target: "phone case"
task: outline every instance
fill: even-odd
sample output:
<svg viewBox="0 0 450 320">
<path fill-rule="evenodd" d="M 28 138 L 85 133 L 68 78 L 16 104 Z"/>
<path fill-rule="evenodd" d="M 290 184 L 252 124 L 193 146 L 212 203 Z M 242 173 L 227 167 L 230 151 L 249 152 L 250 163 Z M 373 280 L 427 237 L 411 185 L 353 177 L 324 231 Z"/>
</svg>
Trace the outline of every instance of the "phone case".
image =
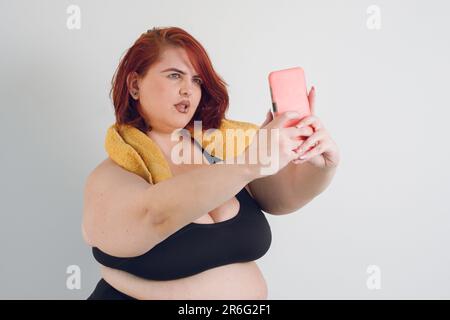
<svg viewBox="0 0 450 320">
<path fill-rule="evenodd" d="M 279 115 L 287 111 L 297 111 L 300 115 L 300 119 L 293 119 L 288 121 L 285 127 L 293 126 L 305 117 L 311 115 L 307 93 L 306 82 L 304 72 L 301 67 L 295 67 L 291 68 L 270 72 L 268 77 L 272 102 L 272 109 L 275 116 Z"/>
</svg>

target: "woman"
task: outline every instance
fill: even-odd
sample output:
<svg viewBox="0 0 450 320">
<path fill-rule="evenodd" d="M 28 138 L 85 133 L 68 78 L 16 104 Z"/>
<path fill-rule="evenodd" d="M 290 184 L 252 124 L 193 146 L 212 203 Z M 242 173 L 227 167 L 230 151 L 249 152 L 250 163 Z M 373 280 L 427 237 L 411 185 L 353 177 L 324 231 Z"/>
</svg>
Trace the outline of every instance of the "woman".
<svg viewBox="0 0 450 320">
<path fill-rule="evenodd" d="M 330 180 L 338 161 L 337 148 L 316 117 L 304 118 L 296 127 L 284 128 L 283 124 L 298 115 L 291 113 L 272 119 L 270 114 L 260 129 L 280 129 L 279 141 L 280 149 L 277 168 L 273 174 L 265 176 L 261 173 L 262 164 L 246 161 L 251 150 L 269 151 L 271 141 L 262 142 L 256 138 L 238 157 L 243 161 L 236 164 L 210 165 L 222 159 L 211 157 L 194 138 L 183 143 L 183 148 L 191 157 L 190 161 L 180 164 L 173 156 L 173 149 L 179 143 L 170 137 L 178 128 L 192 128 L 194 120 L 202 121 L 202 130 L 217 128 L 223 123 L 228 105 L 228 95 L 224 83 L 214 71 L 206 52 L 197 40 L 180 28 L 154 29 L 141 36 L 127 52 L 113 77 L 112 90 L 117 124 L 133 126 L 157 144 L 170 169 L 171 178 L 152 184 L 119 165 L 109 157 L 97 166 L 87 179 L 84 196 L 83 235 L 86 242 L 93 247 L 94 256 L 101 264 L 102 278 L 89 299 L 268 299 L 266 282 L 255 261 L 266 253 L 271 243 L 270 228 L 261 210 L 274 214 L 284 214 L 295 211 L 313 198 Z M 312 177 L 308 184 L 316 188 L 308 193 L 301 194 L 294 190 L 305 177 Z M 308 151 L 308 145 L 314 149 L 304 154 L 307 159 L 300 160 L 299 146 Z M 310 137 L 302 144 L 296 136 Z M 301 174 L 298 167 L 311 166 Z M 313 92 L 309 101 L 313 105 Z M 199 156 L 204 162 L 198 163 Z"/>
</svg>

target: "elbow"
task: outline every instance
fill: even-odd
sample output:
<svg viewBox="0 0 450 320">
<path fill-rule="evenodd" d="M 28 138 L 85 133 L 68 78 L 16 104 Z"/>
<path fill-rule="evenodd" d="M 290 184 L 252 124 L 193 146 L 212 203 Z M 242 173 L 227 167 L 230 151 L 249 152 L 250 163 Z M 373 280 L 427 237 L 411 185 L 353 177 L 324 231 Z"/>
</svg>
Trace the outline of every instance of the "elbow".
<svg viewBox="0 0 450 320">
<path fill-rule="evenodd" d="M 279 205 L 262 208 L 263 211 L 274 215 L 283 215 L 290 214 L 296 212 L 301 209 L 307 204 L 314 199 L 314 197 L 312 198 L 293 203 L 288 204 L 288 203 L 279 204 Z"/>
<path fill-rule="evenodd" d="M 171 212 L 165 208 L 161 202 L 157 192 L 156 186 L 152 185 L 146 190 L 140 194 L 139 200 L 141 204 L 140 207 L 144 209 L 143 212 L 144 220 L 152 225 L 160 225 L 164 223 L 167 217 L 167 212 Z"/>
</svg>

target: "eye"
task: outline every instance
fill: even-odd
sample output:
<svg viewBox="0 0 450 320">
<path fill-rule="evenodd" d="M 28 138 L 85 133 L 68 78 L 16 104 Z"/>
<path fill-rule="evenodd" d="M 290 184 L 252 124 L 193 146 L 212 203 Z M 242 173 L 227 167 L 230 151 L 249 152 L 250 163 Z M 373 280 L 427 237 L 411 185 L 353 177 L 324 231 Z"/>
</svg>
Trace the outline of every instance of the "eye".
<svg viewBox="0 0 450 320">
<path fill-rule="evenodd" d="M 199 85 L 202 85 L 203 84 L 203 80 L 199 78 L 194 79 L 196 80 Z M 180 75 L 179 73 L 173 73 L 168 76 L 171 77 L 173 75 L 181 76 Z"/>
</svg>

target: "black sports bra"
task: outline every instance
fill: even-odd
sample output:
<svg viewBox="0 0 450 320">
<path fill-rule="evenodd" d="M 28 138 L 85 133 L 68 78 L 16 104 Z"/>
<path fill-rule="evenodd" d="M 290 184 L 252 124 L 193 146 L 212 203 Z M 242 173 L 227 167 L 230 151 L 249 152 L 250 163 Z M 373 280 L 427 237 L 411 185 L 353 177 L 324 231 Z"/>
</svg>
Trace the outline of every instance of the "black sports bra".
<svg viewBox="0 0 450 320">
<path fill-rule="evenodd" d="M 227 220 L 211 224 L 190 223 L 177 231 L 142 255 L 124 258 L 111 256 L 103 252 L 97 247 L 92 248 L 93 256 L 101 265 L 125 271 L 140 277 L 152 280 L 170 280 L 190 276 L 214 267 L 233 263 L 253 261 L 263 256 L 268 250 L 271 244 L 271 230 L 267 220 L 259 205 L 250 195 L 244 187 L 236 196 L 240 204 L 240 208 L 237 215 Z M 211 156 L 205 153 L 210 161 Z"/>
</svg>

